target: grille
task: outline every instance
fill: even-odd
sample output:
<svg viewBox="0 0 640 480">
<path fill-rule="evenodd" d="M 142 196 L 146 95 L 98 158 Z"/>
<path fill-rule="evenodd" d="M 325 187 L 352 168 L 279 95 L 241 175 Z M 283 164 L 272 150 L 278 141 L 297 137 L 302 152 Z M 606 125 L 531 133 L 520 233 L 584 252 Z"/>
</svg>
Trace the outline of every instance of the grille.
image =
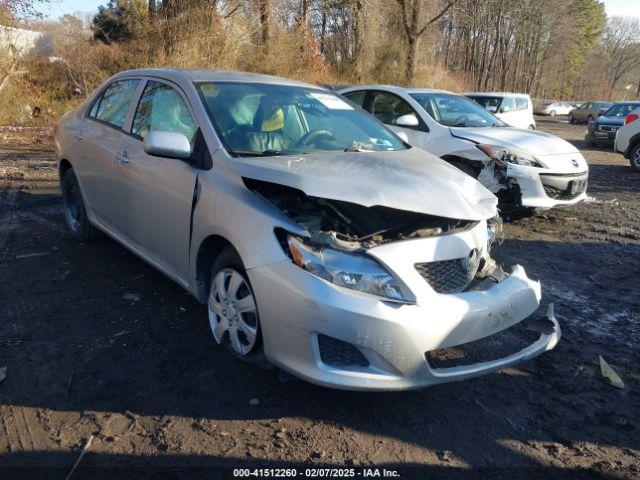
<svg viewBox="0 0 640 480">
<path fill-rule="evenodd" d="M 365 367 L 369 366 L 369 362 L 359 350 L 354 346 L 348 343 L 319 333 L 318 338 L 318 343 L 321 361 L 326 365 L 340 367 L 351 367 L 356 366 L 361 367 Z"/>
<path fill-rule="evenodd" d="M 579 183 L 572 193 L 572 184 L 576 181 L 569 182 L 568 188 L 564 190 L 559 189 L 550 185 L 543 184 L 544 189 L 546 194 L 551 198 L 563 200 L 570 200 L 575 198 L 582 194 L 586 190 L 587 186 L 586 180 L 584 181 L 578 181 Z"/>
<path fill-rule="evenodd" d="M 506 357 L 523 349 L 535 342 L 540 336 L 541 332 L 553 327 L 548 319 L 533 319 L 523 321 L 491 336 L 454 347 L 444 348 L 426 352 L 425 357 L 431 368 L 449 368 L 463 366 L 495 360 Z"/>
<path fill-rule="evenodd" d="M 613 126 L 609 126 L 601 125 L 600 127 L 599 125 L 599 130 L 602 131 L 609 132 L 613 132 L 617 131 L 618 127 Z"/>
<path fill-rule="evenodd" d="M 457 259 L 415 264 L 415 267 L 418 272 L 436 292 L 445 294 L 463 291 L 471 282 L 476 274 L 478 266 L 477 262 L 472 262 L 463 257 Z"/>
</svg>

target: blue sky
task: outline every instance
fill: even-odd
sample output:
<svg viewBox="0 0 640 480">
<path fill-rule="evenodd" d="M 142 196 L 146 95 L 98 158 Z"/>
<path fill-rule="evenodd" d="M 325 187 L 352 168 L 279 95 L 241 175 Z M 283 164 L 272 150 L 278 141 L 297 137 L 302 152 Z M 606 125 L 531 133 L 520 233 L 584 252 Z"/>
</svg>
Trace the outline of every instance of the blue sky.
<svg viewBox="0 0 640 480">
<path fill-rule="evenodd" d="M 107 0 L 52 0 L 50 4 L 41 6 L 38 10 L 42 12 L 46 18 L 55 19 L 67 13 L 72 14 L 78 12 L 95 13 L 99 5 L 107 4 Z M 631 16 L 635 16 L 640 17 L 640 0 L 604 0 L 608 15 Z"/>
</svg>

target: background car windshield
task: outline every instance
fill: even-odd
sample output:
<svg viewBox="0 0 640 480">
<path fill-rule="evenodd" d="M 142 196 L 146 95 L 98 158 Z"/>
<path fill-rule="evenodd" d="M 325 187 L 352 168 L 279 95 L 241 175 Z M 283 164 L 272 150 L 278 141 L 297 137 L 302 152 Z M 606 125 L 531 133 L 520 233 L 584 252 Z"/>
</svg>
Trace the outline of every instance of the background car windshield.
<svg viewBox="0 0 640 480">
<path fill-rule="evenodd" d="M 412 93 L 411 96 L 439 123 L 447 126 L 466 127 L 481 127 L 504 126 L 506 125 L 481 106 L 473 101 L 461 96 L 450 94 L 442 94 Z"/>
<path fill-rule="evenodd" d="M 393 151 L 407 148 L 403 142 L 379 122 L 346 100 L 326 91 L 290 86 L 267 84 L 222 82 L 197 84 L 201 97 L 206 106 L 212 122 L 229 152 L 238 156 L 247 155 L 303 154 L 321 151 Z"/>
<path fill-rule="evenodd" d="M 634 110 L 639 107 L 640 107 L 640 103 L 636 104 L 617 104 L 611 107 L 603 116 L 610 117 L 625 117 Z"/>
<path fill-rule="evenodd" d="M 488 111 L 493 113 L 497 112 L 501 106 L 503 101 L 503 97 L 481 96 L 467 96 L 472 100 L 481 105 Z"/>
</svg>

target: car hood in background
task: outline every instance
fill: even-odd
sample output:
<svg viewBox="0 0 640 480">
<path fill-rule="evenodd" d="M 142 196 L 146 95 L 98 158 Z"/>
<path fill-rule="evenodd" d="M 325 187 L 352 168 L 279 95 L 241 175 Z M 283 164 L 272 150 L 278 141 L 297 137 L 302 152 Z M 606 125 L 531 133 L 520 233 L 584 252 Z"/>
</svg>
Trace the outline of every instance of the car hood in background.
<svg viewBox="0 0 640 480">
<path fill-rule="evenodd" d="M 533 130 L 528 130 L 506 127 L 486 127 L 476 128 L 450 127 L 451 134 L 455 137 L 466 139 L 478 143 L 496 145 L 523 150 L 535 156 L 542 156 L 573 153 L 578 153 L 578 151 L 572 144 L 553 135 Z"/>
<path fill-rule="evenodd" d="M 618 126 L 622 126 L 624 123 L 625 117 L 612 117 L 600 116 L 595 122 L 596 124 L 601 125 Z"/>
<path fill-rule="evenodd" d="M 247 157 L 230 160 L 230 167 L 238 176 L 284 185 L 298 189 L 311 196 L 359 204 L 367 207 L 380 206 L 456 219 L 478 221 L 496 216 L 497 199 L 487 189 L 474 179 L 431 154 L 414 147 L 406 150 L 383 152 L 325 152 L 302 155 L 291 155 L 275 157 Z"/>
</svg>

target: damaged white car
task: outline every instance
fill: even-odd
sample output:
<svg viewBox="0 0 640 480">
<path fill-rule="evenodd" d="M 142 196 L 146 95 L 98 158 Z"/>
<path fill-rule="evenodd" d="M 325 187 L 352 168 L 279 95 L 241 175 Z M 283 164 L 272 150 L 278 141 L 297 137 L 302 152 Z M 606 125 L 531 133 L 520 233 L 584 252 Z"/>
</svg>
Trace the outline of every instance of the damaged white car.
<svg viewBox="0 0 640 480">
<path fill-rule="evenodd" d="M 551 310 L 546 318 L 534 316 L 540 302 L 540 283 L 529 279 L 520 265 L 505 273 L 491 258 L 491 247 L 497 233 L 496 198 L 478 182 L 434 156 L 409 146 L 367 113 L 338 96 L 314 86 L 272 77 L 235 73 L 162 69 L 125 71 L 110 79 L 84 104 L 61 119 L 55 133 L 66 219 L 72 236 L 84 242 L 99 228 L 166 274 L 206 304 L 213 338 L 238 357 L 249 359 L 259 355 L 289 373 L 316 384 L 345 389 L 378 390 L 411 389 L 475 376 L 507 367 L 552 349 L 560 339 L 560 328 Z"/>
<path fill-rule="evenodd" d="M 481 106 L 466 97 L 441 90 L 406 88 L 391 86 L 360 86 L 342 89 L 340 93 L 364 108 L 412 144 L 438 156 L 477 179 L 499 198 L 501 212 L 531 213 L 561 205 L 577 203 L 587 198 L 588 165 L 579 151 L 570 143 L 552 135 L 531 130 L 511 128 Z"/>
</svg>

